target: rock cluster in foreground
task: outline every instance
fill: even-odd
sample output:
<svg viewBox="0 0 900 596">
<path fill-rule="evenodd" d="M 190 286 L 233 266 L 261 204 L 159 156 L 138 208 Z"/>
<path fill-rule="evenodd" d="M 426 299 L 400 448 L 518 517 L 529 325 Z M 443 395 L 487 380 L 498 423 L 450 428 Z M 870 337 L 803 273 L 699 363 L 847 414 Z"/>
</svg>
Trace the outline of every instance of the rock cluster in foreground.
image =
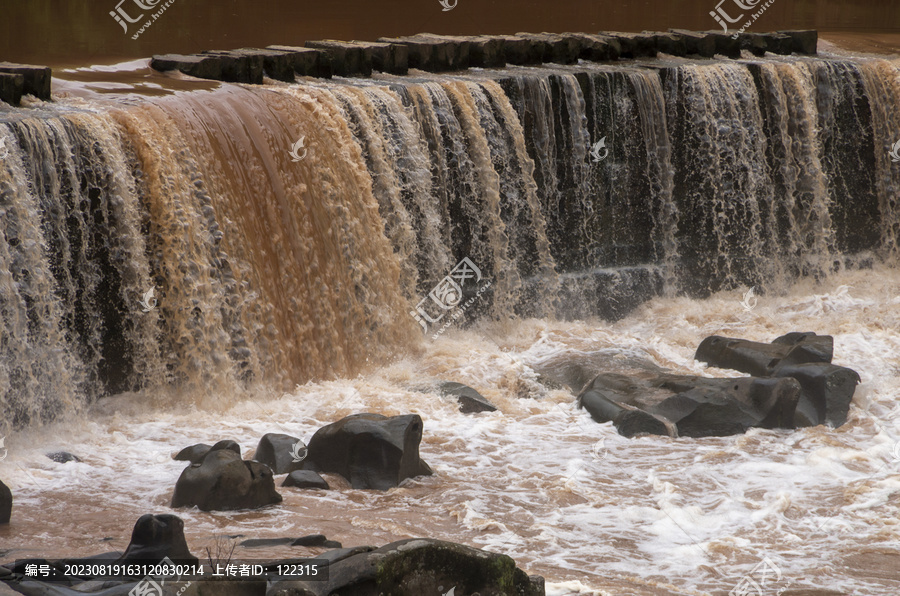
<svg viewBox="0 0 900 596">
<path fill-rule="evenodd" d="M 544 596 L 544 578 L 526 575 L 510 557 L 454 543 L 424 538 L 402 540 L 382 547 L 366 546 L 329 550 L 314 558 L 327 568 L 326 581 L 300 581 L 277 574 L 276 565 L 301 564 L 310 560 L 294 559 L 263 563 L 270 572 L 265 576 L 250 577 L 245 580 L 210 580 L 211 569 L 207 567 L 203 575 L 191 574 L 178 577 L 101 579 L 89 576 L 67 577 L 52 583 L 39 581 L 25 575 L 26 565 L 47 565 L 61 571 L 69 564 L 159 562 L 196 566 L 199 560 L 190 553 L 183 533 L 184 523 L 176 515 L 147 515 L 140 517 L 133 530 L 131 542 L 125 552 L 105 553 L 81 559 L 55 560 L 33 559 L 0 565 L 0 593 L 7 587 L 15 592 L 35 596 L 51 596 L 155 594 L 148 586 L 148 579 L 170 591 L 199 583 L 194 593 L 258 596 L 324 596 L 335 594 L 418 596 L 425 594 L 444 594 L 454 588 L 457 594 L 480 594 L 484 596 Z M 228 562 L 238 565 L 242 562 L 236 559 Z"/>
</svg>

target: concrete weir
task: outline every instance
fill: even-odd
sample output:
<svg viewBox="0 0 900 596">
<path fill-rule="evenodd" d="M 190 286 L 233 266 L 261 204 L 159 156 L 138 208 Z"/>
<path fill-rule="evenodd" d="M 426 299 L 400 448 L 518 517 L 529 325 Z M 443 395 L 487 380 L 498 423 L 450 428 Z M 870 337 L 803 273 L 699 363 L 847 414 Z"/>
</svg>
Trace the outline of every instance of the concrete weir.
<svg viewBox="0 0 900 596">
<path fill-rule="evenodd" d="M 185 55 L 170 54 L 152 57 L 151 67 L 159 71 L 178 70 L 194 77 L 225 81 L 260 84 L 264 75 L 272 79 L 292 81 L 294 75 L 322 78 L 334 76 L 369 76 L 375 71 L 401 75 L 412 69 L 434 72 L 458 71 L 473 67 L 484 68 L 549 63 L 572 64 L 580 59 L 601 62 L 621 59 L 654 57 L 659 53 L 677 56 L 712 57 L 716 55 L 737 58 L 744 49 L 758 56 L 768 52 L 779 54 L 816 54 L 817 32 L 812 30 L 727 35 L 723 33 L 672 30 L 667 32 L 622 33 L 618 32 L 584 33 L 519 33 L 515 35 L 481 36 L 450 36 L 425 33 L 407 37 L 381 38 L 376 42 L 323 40 L 306 42 L 306 47 L 270 46 L 264 49 L 244 49 L 229 51 L 208 51 L 201 54 Z"/>
</svg>

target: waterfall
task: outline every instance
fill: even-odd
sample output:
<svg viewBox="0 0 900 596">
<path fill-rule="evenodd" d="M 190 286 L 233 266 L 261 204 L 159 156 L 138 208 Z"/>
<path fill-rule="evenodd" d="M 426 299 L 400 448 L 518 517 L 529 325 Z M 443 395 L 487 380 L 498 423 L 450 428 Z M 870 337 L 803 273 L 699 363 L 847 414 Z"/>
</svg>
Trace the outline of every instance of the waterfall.
<svg viewBox="0 0 900 596">
<path fill-rule="evenodd" d="M 793 58 L 651 62 L 626 64 L 525 67 L 436 75 L 399 76 L 221 88 L 118 104 L 59 103 L 9 112 L 0 121 L 0 137 L 9 153 L 0 163 L 0 406 L 13 427 L 39 422 L 101 395 L 168 385 L 218 396 L 252 381 L 283 388 L 309 380 L 351 375 L 413 349 L 421 330 L 409 312 L 465 258 L 492 284 L 465 317 L 620 317 L 651 296 L 697 295 L 749 285 L 776 292 L 798 276 L 825 276 L 853 255 L 896 259 L 900 240 L 900 167 L 888 154 L 900 131 L 900 69 L 890 61 Z M 152 309 L 141 304 L 150 288 L 158 301 Z M 305 153 L 297 159 L 290 152 L 299 140 Z"/>
</svg>

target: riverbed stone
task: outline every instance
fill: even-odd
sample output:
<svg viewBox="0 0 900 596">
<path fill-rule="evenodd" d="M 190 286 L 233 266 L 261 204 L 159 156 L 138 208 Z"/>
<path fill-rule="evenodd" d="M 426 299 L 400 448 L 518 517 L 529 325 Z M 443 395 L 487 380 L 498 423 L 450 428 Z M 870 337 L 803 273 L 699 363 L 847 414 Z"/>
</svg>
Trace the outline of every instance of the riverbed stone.
<svg viewBox="0 0 900 596">
<path fill-rule="evenodd" d="M 390 594 L 394 596 L 420 596 L 424 594 L 443 594 L 453 589 L 460 595 L 476 594 L 491 595 L 544 596 L 545 590 L 543 578 L 528 575 L 516 566 L 515 561 L 507 556 L 459 544 L 424 538 L 416 538 L 395 542 L 374 550 L 343 557 L 330 563 L 328 581 L 308 582 L 284 580 L 271 583 L 266 596 L 326 596 L 332 594 Z"/>
<path fill-rule="evenodd" d="M 281 486 L 285 487 L 306 488 L 325 489 L 326 490 L 330 488 L 326 480 L 316 472 L 309 470 L 297 470 L 291 472 L 285 479 Z"/>
<path fill-rule="evenodd" d="M 682 29 L 670 29 L 669 31 L 681 38 L 685 45 L 685 50 L 688 55 L 697 55 L 710 58 L 714 56 L 716 52 L 716 40 L 714 36 L 707 32 L 698 32 Z"/>
<path fill-rule="evenodd" d="M 308 444 L 309 454 L 304 463 L 304 468 L 319 472 L 336 473 L 348 480 L 354 488 L 385 490 L 398 486 L 404 479 L 431 474 L 431 469 L 419 458 L 419 445 L 422 438 L 423 426 L 422 419 L 417 415 L 409 415 L 389 417 L 373 413 L 364 413 L 348 416 L 317 431 Z"/>
<path fill-rule="evenodd" d="M 184 534 L 184 522 L 180 517 L 170 514 L 145 514 L 138 519 L 134 526 L 130 542 L 121 558 L 122 561 L 137 560 L 159 561 L 167 557 L 175 563 L 192 564 L 199 560 L 190 553 Z"/>
<path fill-rule="evenodd" d="M 363 44 L 333 40 L 315 40 L 306 42 L 306 47 L 322 50 L 329 55 L 331 61 L 333 74 L 337 76 L 347 77 L 358 76 L 370 76 L 372 72 L 372 49 Z"/>
<path fill-rule="evenodd" d="M 307 447 L 300 438 L 280 433 L 267 433 L 260 440 L 255 453 L 254 459 L 270 467 L 275 474 L 285 474 L 302 469 L 302 462 L 307 453 Z M 297 458 L 301 461 L 293 461 Z"/>
<path fill-rule="evenodd" d="M 23 76 L 23 94 L 30 94 L 35 96 L 40 99 L 47 100 L 51 100 L 51 88 L 52 70 L 46 66 L 19 64 L 7 62 L 0 62 L 0 73 L 19 75 Z"/>
<path fill-rule="evenodd" d="M 209 452 L 212 447 L 211 445 L 201 443 L 186 447 L 173 456 L 173 459 L 177 461 L 188 461 L 192 463 L 198 463 L 202 461 L 203 457 Z"/>
<path fill-rule="evenodd" d="M 563 35 L 569 37 L 574 37 L 580 40 L 580 47 L 579 58 L 595 62 L 612 61 L 618 60 L 621 52 L 621 45 L 616 39 L 605 36 L 585 33 L 564 33 Z"/>
<path fill-rule="evenodd" d="M 626 58 L 635 58 L 656 57 L 657 53 L 656 37 L 652 34 L 644 33 L 612 32 L 601 31 L 600 34 L 617 39 L 621 46 L 621 57 Z"/>
<path fill-rule="evenodd" d="M 267 465 L 252 461 L 243 461 L 240 455 L 228 449 L 209 451 L 200 464 L 192 464 L 183 471 L 176 484 L 171 504 L 173 508 L 197 506 L 201 511 L 222 510 L 253 509 L 282 502 L 282 497 L 275 489 L 274 479 L 272 471 Z"/>
<path fill-rule="evenodd" d="M 444 395 L 455 397 L 459 404 L 459 411 L 462 413 L 472 413 L 496 411 L 498 409 L 476 390 L 472 388 L 457 382 L 447 381 L 443 381 L 438 384 L 438 390 Z"/>
<path fill-rule="evenodd" d="M 262 84 L 264 71 L 264 57 L 257 53 L 239 50 L 212 50 L 202 52 L 206 55 L 211 55 L 219 58 L 221 65 L 220 81 L 251 84 Z"/>
</svg>

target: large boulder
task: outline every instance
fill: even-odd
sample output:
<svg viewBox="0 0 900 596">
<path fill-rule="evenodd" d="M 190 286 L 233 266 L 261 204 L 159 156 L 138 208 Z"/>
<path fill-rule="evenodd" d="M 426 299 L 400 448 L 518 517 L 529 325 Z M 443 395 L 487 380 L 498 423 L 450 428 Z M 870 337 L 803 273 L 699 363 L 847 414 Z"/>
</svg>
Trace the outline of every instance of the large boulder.
<svg viewBox="0 0 900 596">
<path fill-rule="evenodd" d="M 833 353 L 833 337 L 812 333 L 793 332 L 777 338 L 768 344 L 715 336 L 708 337 L 702 341 L 695 355 L 695 359 L 720 368 L 729 368 L 757 376 L 774 377 L 791 377 L 798 381 L 802 390 L 796 410 L 794 421 L 795 426 L 811 426 L 828 423 L 836 427 L 842 425 L 846 421 L 855 388 L 860 380 L 859 375 L 851 369 L 831 364 Z"/>
<path fill-rule="evenodd" d="M 453 543 L 429 539 L 409 539 L 389 544 L 375 550 L 350 555 L 345 551 L 340 551 L 342 558 L 330 562 L 328 580 L 315 582 L 285 580 L 271 582 L 266 596 L 310 596 L 345 595 L 374 596 L 378 594 L 389 594 L 393 596 L 420 596 L 424 594 L 440 595 L 450 592 L 461 595 L 479 594 L 483 596 L 544 596 L 544 578 L 528 575 L 516 566 L 515 561 L 507 556 Z"/>
<path fill-rule="evenodd" d="M 364 413 L 350 416 L 319 429 L 308 443 L 309 454 L 303 466 L 314 471 L 337 473 L 347 479 L 354 488 L 386 490 L 397 486 L 406 478 L 431 474 L 431 469 L 419 458 L 419 445 L 422 439 L 423 423 L 419 415 L 409 415 L 390 417 L 372 413 Z"/>
<path fill-rule="evenodd" d="M 267 433 L 259 441 L 254 458 L 258 462 L 265 464 L 271 468 L 275 474 L 284 474 L 303 469 L 303 462 L 307 454 L 307 447 L 301 439 L 289 435 L 278 433 Z"/>
<path fill-rule="evenodd" d="M 13 500 L 11 490 L 0 480 L 0 524 L 5 524 L 9 523 L 11 516 L 12 504 Z"/>
<path fill-rule="evenodd" d="M 159 561 L 167 557 L 175 563 L 190 564 L 197 563 L 198 559 L 190 553 L 184 534 L 184 522 L 180 517 L 169 514 L 161 514 L 157 515 L 145 514 L 138 519 L 133 529 L 131 540 L 125 552 L 119 560 L 124 561 L 134 560 Z"/>
<path fill-rule="evenodd" d="M 172 508 L 196 506 L 203 511 L 218 510 L 253 509 L 281 502 L 282 498 L 275 488 L 272 470 L 264 464 L 253 461 L 243 461 L 240 455 L 229 449 L 220 449 L 208 453 L 202 462 L 190 465 L 182 473 L 176 484 L 171 504 Z"/>
<path fill-rule="evenodd" d="M 791 378 L 767 379 L 763 378 L 715 379 L 667 374 L 642 374 L 626 375 L 614 373 L 605 373 L 597 376 L 579 395 L 578 405 L 587 409 L 597 422 L 612 421 L 619 432 L 625 436 L 644 434 L 699 437 L 706 436 L 724 436 L 742 433 L 751 427 L 774 428 L 791 428 L 801 390 L 798 382 Z"/>
<path fill-rule="evenodd" d="M 292 472 L 287 476 L 282 484 L 283 487 L 308 488 L 324 489 L 326 490 L 330 488 L 326 480 L 317 473 L 311 470 L 298 470 Z"/>
</svg>

